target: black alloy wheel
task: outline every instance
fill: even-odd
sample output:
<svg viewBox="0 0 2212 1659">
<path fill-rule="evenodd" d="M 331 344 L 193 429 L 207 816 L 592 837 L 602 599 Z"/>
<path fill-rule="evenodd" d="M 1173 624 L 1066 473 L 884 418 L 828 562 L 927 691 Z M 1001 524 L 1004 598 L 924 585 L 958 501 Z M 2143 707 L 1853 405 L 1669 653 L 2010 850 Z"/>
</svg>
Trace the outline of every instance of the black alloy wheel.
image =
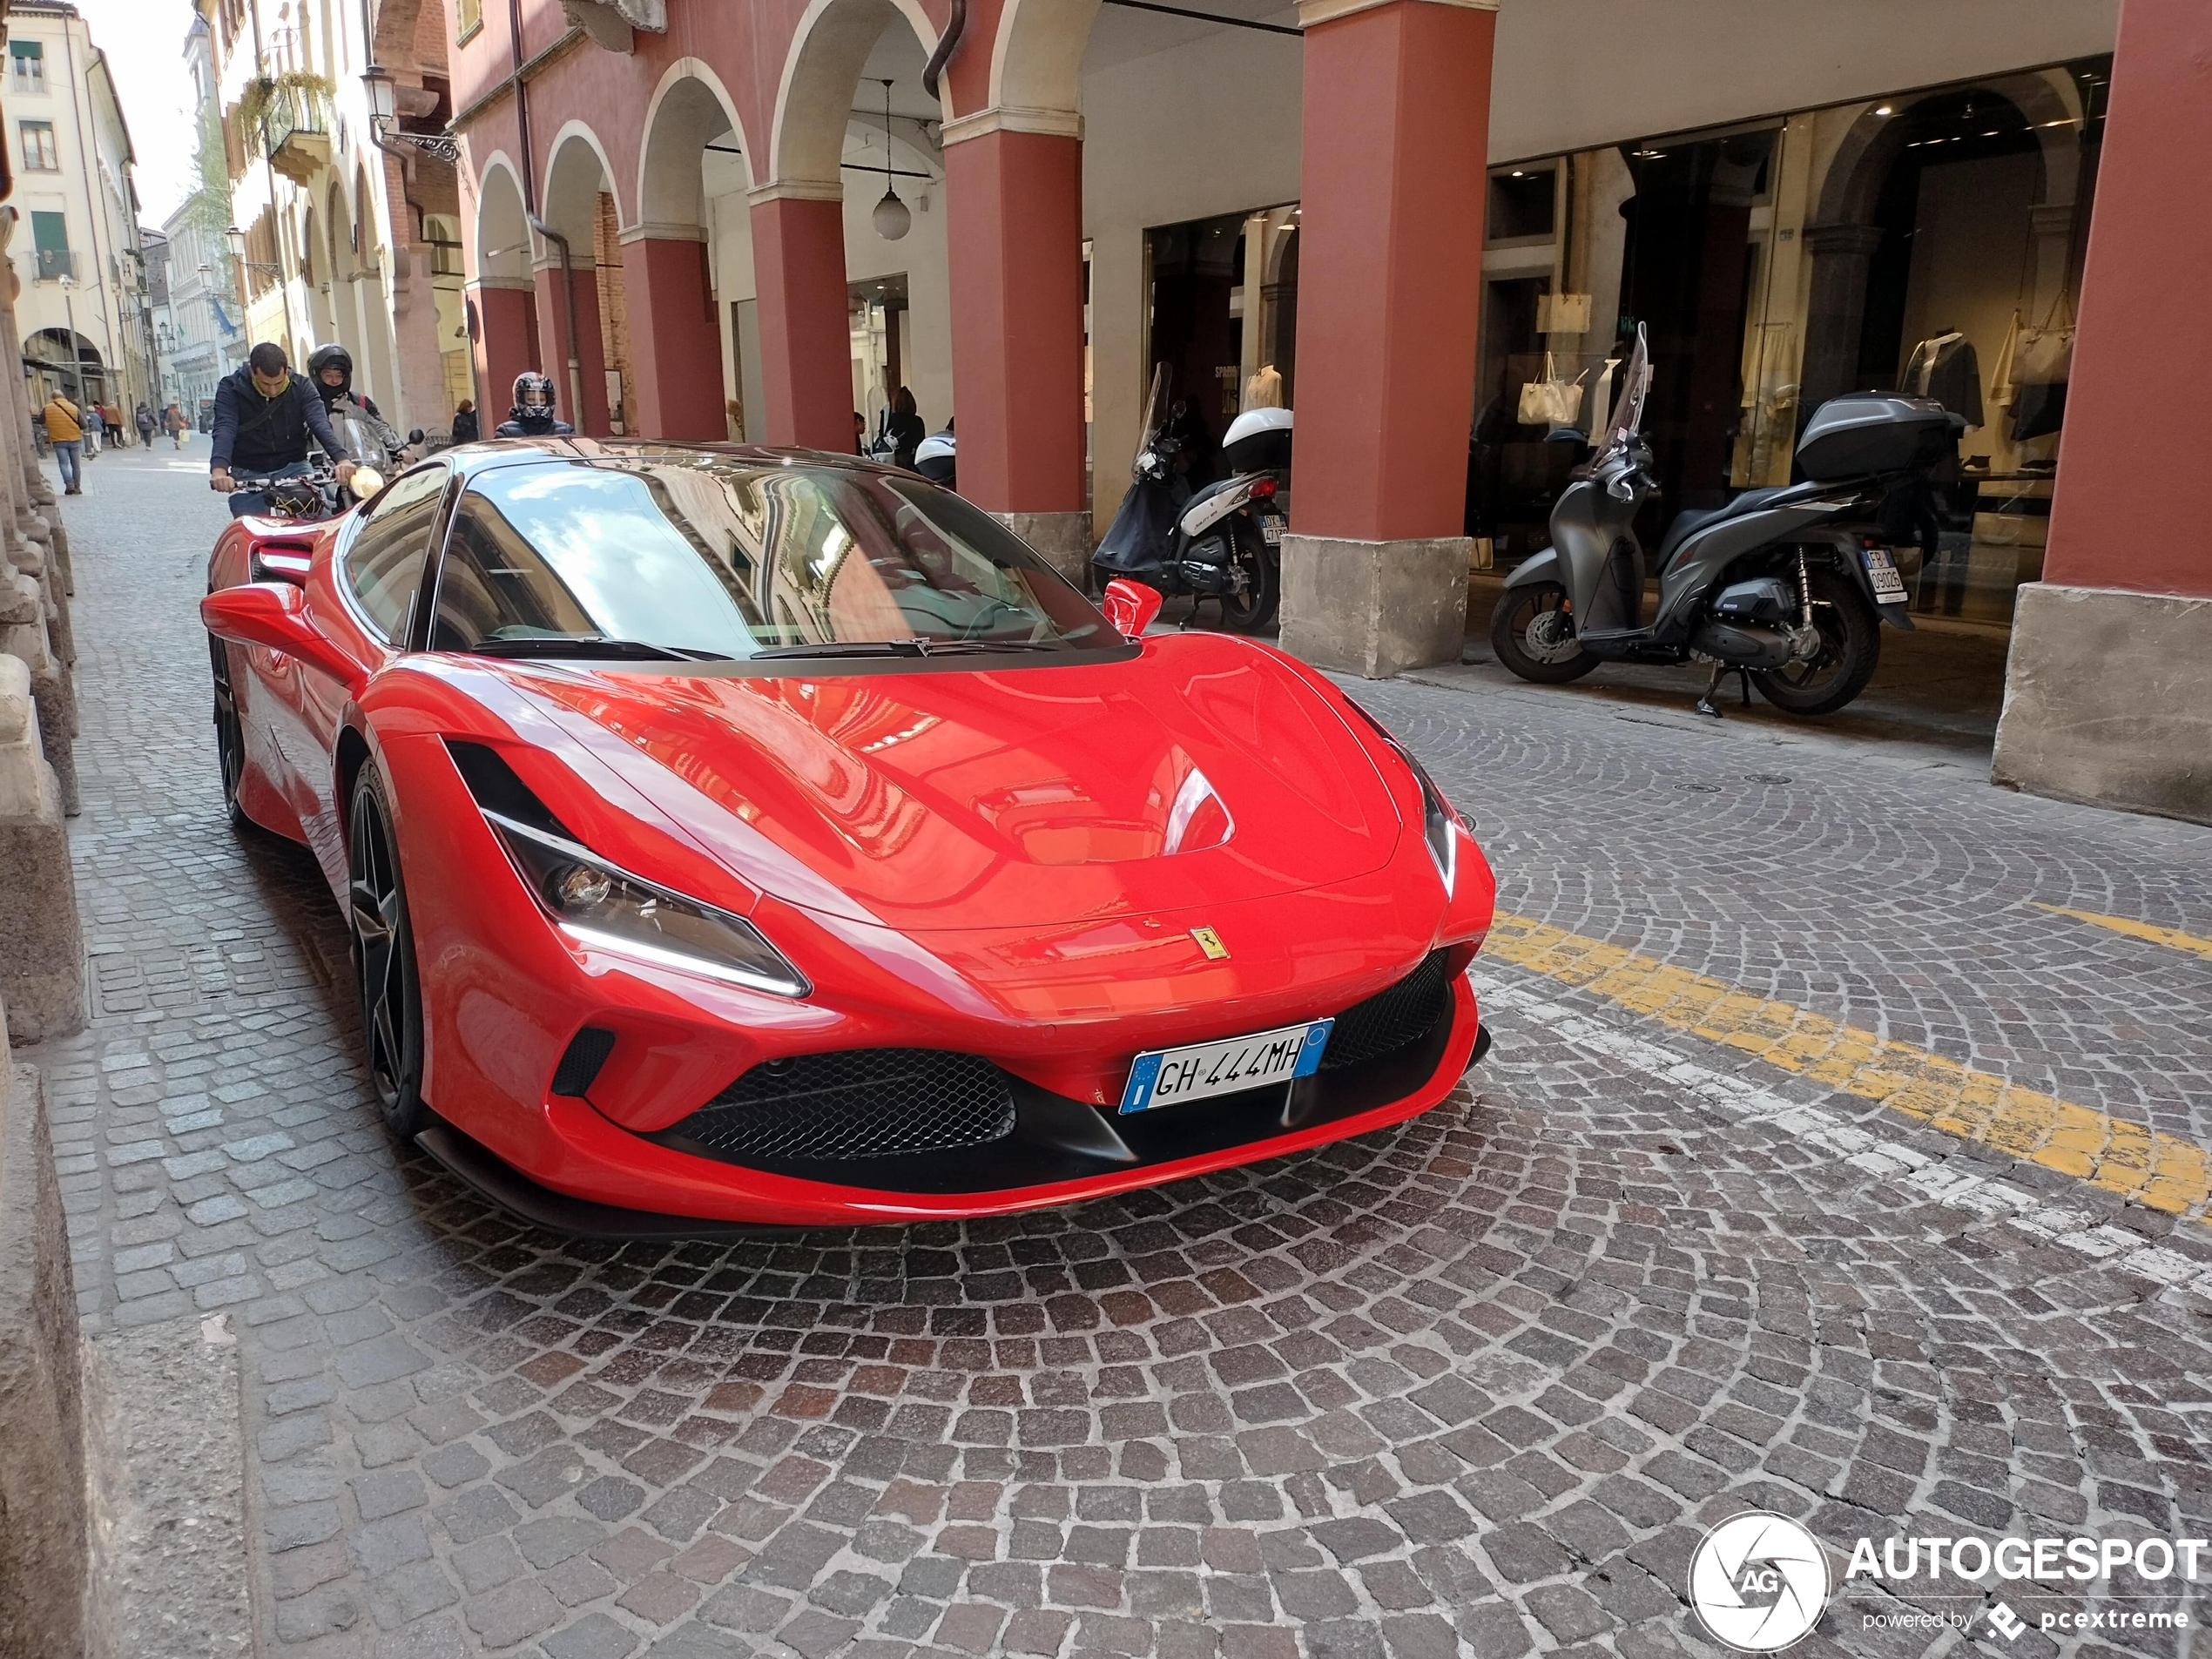
<svg viewBox="0 0 2212 1659">
<path fill-rule="evenodd" d="M 233 831 L 243 831 L 253 826 L 239 803 L 245 759 L 242 726 L 237 709 L 227 644 L 211 635 L 209 640 L 213 693 L 213 722 L 216 730 L 220 783 L 226 816 Z"/>
<path fill-rule="evenodd" d="M 1817 717 L 1840 710 L 1860 694 L 1879 664 L 1879 617 L 1844 575 L 1824 566 L 1808 572 L 1814 625 L 1820 637 L 1820 649 L 1810 660 L 1794 661 L 1783 668 L 1750 676 L 1764 699 L 1785 712 L 1800 717 Z"/>
<path fill-rule="evenodd" d="M 1493 610 L 1489 638 L 1498 659 L 1518 678 L 1537 684 L 1565 684 L 1584 677 L 1598 666 L 1601 659 L 1580 647 L 1564 585 L 1555 582 L 1539 582 L 1505 590 Z"/>
<path fill-rule="evenodd" d="M 420 1093 L 423 1056 L 423 1022 L 411 930 L 387 792 L 374 761 L 364 762 L 354 784 L 349 813 L 348 858 L 350 953 L 359 977 L 362 1028 L 367 1059 L 381 1114 L 391 1134 L 409 1140 L 431 1121 Z"/>
<path fill-rule="evenodd" d="M 1244 513 L 1232 513 L 1224 528 L 1230 543 L 1230 567 L 1236 583 L 1231 591 L 1219 597 L 1224 629 L 1250 635 L 1272 620 L 1280 601 L 1279 556 L 1276 550 L 1267 545 L 1260 530 Z"/>
</svg>

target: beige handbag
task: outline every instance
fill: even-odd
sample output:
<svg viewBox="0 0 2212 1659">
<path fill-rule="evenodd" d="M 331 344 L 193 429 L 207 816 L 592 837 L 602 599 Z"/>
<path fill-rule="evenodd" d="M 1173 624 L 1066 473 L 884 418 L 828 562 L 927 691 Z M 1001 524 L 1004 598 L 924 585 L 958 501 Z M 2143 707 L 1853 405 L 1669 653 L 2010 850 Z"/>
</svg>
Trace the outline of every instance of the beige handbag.
<svg viewBox="0 0 2212 1659">
<path fill-rule="evenodd" d="M 1576 426 L 1579 420 L 1582 394 L 1581 388 L 1588 371 L 1570 381 L 1559 377 L 1553 353 L 1546 352 L 1543 379 L 1525 383 L 1521 389 L 1517 413 L 1520 423 L 1553 428 Z"/>
</svg>

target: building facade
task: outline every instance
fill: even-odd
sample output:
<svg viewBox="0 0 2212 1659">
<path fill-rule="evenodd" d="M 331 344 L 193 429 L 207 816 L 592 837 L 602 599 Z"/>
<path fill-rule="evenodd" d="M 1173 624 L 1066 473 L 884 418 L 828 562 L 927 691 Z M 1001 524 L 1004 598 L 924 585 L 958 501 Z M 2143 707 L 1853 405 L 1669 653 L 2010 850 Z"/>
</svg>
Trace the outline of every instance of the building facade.
<svg viewBox="0 0 2212 1659">
<path fill-rule="evenodd" d="M 400 1 L 335 7 L 301 0 L 199 0 L 206 21 L 230 179 L 231 228 L 242 233 L 243 256 L 234 260 L 245 345 L 269 339 L 283 344 L 298 365 L 320 343 L 343 344 L 354 361 L 354 382 L 401 428 L 421 427 L 435 440 L 449 430 L 454 404 L 472 393 L 462 289 L 455 146 L 441 132 L 451 113 L 445 76 L 445 26 L 436 7 Z M 372 68 L 392 103 L 388 118 L 377 116 L 371 105 Z"/>
<path fill-rule="evenodd" d="M 193 91 L 194 126 L 202 151 L 199 185 L 163 224 L 162 232 L 169 245 L 168 337 L 164 351 L 170 396 L 197 425 L 211 417 L 215 384 L 244 361 L 248 347 L 239 300 L 239 275 L 228 251 L 225 233 L 231 221 L 230 177 L 224 145 L 212 29 L 206 17 L 194 13 L 182 53 Z"/>
<path fill-rule="evenodd" d="M 22 221 L 8 251 L 24 287 L 17 307 L 21 351 L 36 380 L 38 400 L 55 386 L 129 412 L 155 395 L 145 273 L 138 239 L 132 140 L 104 57 L 75 7 L 57 0 L 20 0 L 6 15 L 7 53 L 4 109 L 17 185 L 12 199 Z"/>
<path fill-rule="evenodd" d="M 1790 476 L 1797 431 L 1819 401 L 1851 388 L 1900 387 L 1947 396 L 1971 423 L 1935 545 L 1908 572 L 1925 627 L 2011 636 L 2067 523 L 2060 452 L 2077 440 L 2062 361 L 2091 340 L 2098 242 L 2139 233 L 2098 207 L 2128 73 L 2118 0 L 1862 0 L 1811 9 L 1728 0 L 1666 8 L 1548 0 L 1305 0 L 1295 8 L 1218 4 L 1197 17 L 1094 0 L 823 0 L 785 10 L 688 0 L 452 0 L 450 57 L 478 384 L 499 389 L 523 368 L 551 374 L 583 431 L 850 446 L 853 422 L 908 385 L 932 428 L 957 414 L 962 489 L 1076 572 L 1122 495 L 1155 368 L 1217 435 L 1256 371 L 1273 368 L 1298 413 L 1299 462 L 1285 556 L 1284 645 L 1323 665 L 1375 674 L 1460 656 L 1469 562 L 1509 565 L 1536 544 L 1575 452 L 1519 417 L 1523 388 L 1555 376 L 1595 424 L 1625 344 L 1642 323 L 1657 359 L 1651 425 L 1671 512 Z M 2143 785 L 2089 793 L 2212 817 L 2202 738 L 2145 753 Z M 2175 0 L 2126 0 L 2138 39 L 2187 41 L 2195 13 Z M 2162 110 L 2179 93 L 2152 78 L 2137 98 Z"/>
</svg>

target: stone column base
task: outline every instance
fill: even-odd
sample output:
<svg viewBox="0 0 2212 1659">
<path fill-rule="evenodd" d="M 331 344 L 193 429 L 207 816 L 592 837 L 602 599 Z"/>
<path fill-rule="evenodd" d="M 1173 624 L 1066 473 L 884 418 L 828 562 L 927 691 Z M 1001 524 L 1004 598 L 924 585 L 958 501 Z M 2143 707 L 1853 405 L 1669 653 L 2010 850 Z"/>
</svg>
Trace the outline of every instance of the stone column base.
<svg viewBox="0 0 2212 1659">
<path fill-rule="evenodd" d="M 1471 540 L 1462 536 L 1369 541 L 1292 534 L 1282 540 L 1281 647 L 1314 666 L 1380 679 L 1414 667 L 1460 662 L 1463 645 Z"/>
<path fill-rule="evenodd" d="M 1090 592 L 1091 516 L 1088 511 L 1042 512 L 1006 512 L 992 514 L 1081 590 Z"/>
<path fill-rule="evenodd" d="M 1992 767 L 1993 781 L 2034 793 L 2212 824 L 2212 680 L 2204 669 L 2212 658 L 2212 600 L 2036 583 L 2020 588 L 2007 664 L 2006 686 Z"/>
<path fill-rule="evenodd" d="M 84 1023 L 85 966 L 60 786 L 41 748 L 40 712 L 34 703 L 34 678 L 23 662 L 12 655 L 0 655 L 0 997 L 4 997 L 11 1039 L 24 1043 L 75 1034 Z"/>
</svg>

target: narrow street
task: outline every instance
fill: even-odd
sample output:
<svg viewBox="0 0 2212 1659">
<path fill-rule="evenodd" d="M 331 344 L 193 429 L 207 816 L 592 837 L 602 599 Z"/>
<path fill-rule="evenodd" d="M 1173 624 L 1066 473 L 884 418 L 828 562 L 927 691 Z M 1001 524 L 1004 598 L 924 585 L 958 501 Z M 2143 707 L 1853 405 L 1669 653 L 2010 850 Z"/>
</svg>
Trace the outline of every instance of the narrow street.
<svg viewBox="0 0 2212 1659">
<path fill-rule="evenodd" d="M 24 1055 L 44 1072 L 92 1345 L 234 1364 L 245 1586 L 214 1564 L 161 1652 L 427 1659 L 489 1652 L 594 1659 L 907 1654 L 1366 1656 L 1716 1653 L 1683 1601 L 1689 1553 L 1718 1516 L 1754 1506 L 1803 1520 L 1845 1558 L 1862 1534 L 2205 1535 L 2212 1514 L 2212 830 L 1998 791 L 1973 743 L 1853 741 L 1769 719 L 1702 722 L 1680 701 L 1549 692 L 1451 673 L 1352 685 L 1467 812 L 1500 876 L 1501 920 L 1474 972 L 1495 1048 L 1447 1104 L 1395 1130 L 1273 1163 L 1020 1220 L 667 1247 L 569 1245 L 500 1215 L 381 1132 L 362 1071 L 344 928 L 306 853 L 224 824 L 197 603 L 222 512 L 198 440 L 102 455 L 72 500 L 84 812 L 72 831 L 93 989 L 90 1029 Z M 1980 1613 L 2000 1588 L 1846 1582 L 1803 1653 L 1948 1654 L 1960 1633 L 1863 1623 L 1899 1612 Z M 2040 1631 L 2040 1615 L 2087 1607 L 2079 1585 L 2002 1585 L 2026 1630 L 2008 1654 L 2107 1653 L 2102 1636 Z M 2182 1631 L 2129 1633 L 2125 1652 L 2188 1652 Z"/>
</svg>

